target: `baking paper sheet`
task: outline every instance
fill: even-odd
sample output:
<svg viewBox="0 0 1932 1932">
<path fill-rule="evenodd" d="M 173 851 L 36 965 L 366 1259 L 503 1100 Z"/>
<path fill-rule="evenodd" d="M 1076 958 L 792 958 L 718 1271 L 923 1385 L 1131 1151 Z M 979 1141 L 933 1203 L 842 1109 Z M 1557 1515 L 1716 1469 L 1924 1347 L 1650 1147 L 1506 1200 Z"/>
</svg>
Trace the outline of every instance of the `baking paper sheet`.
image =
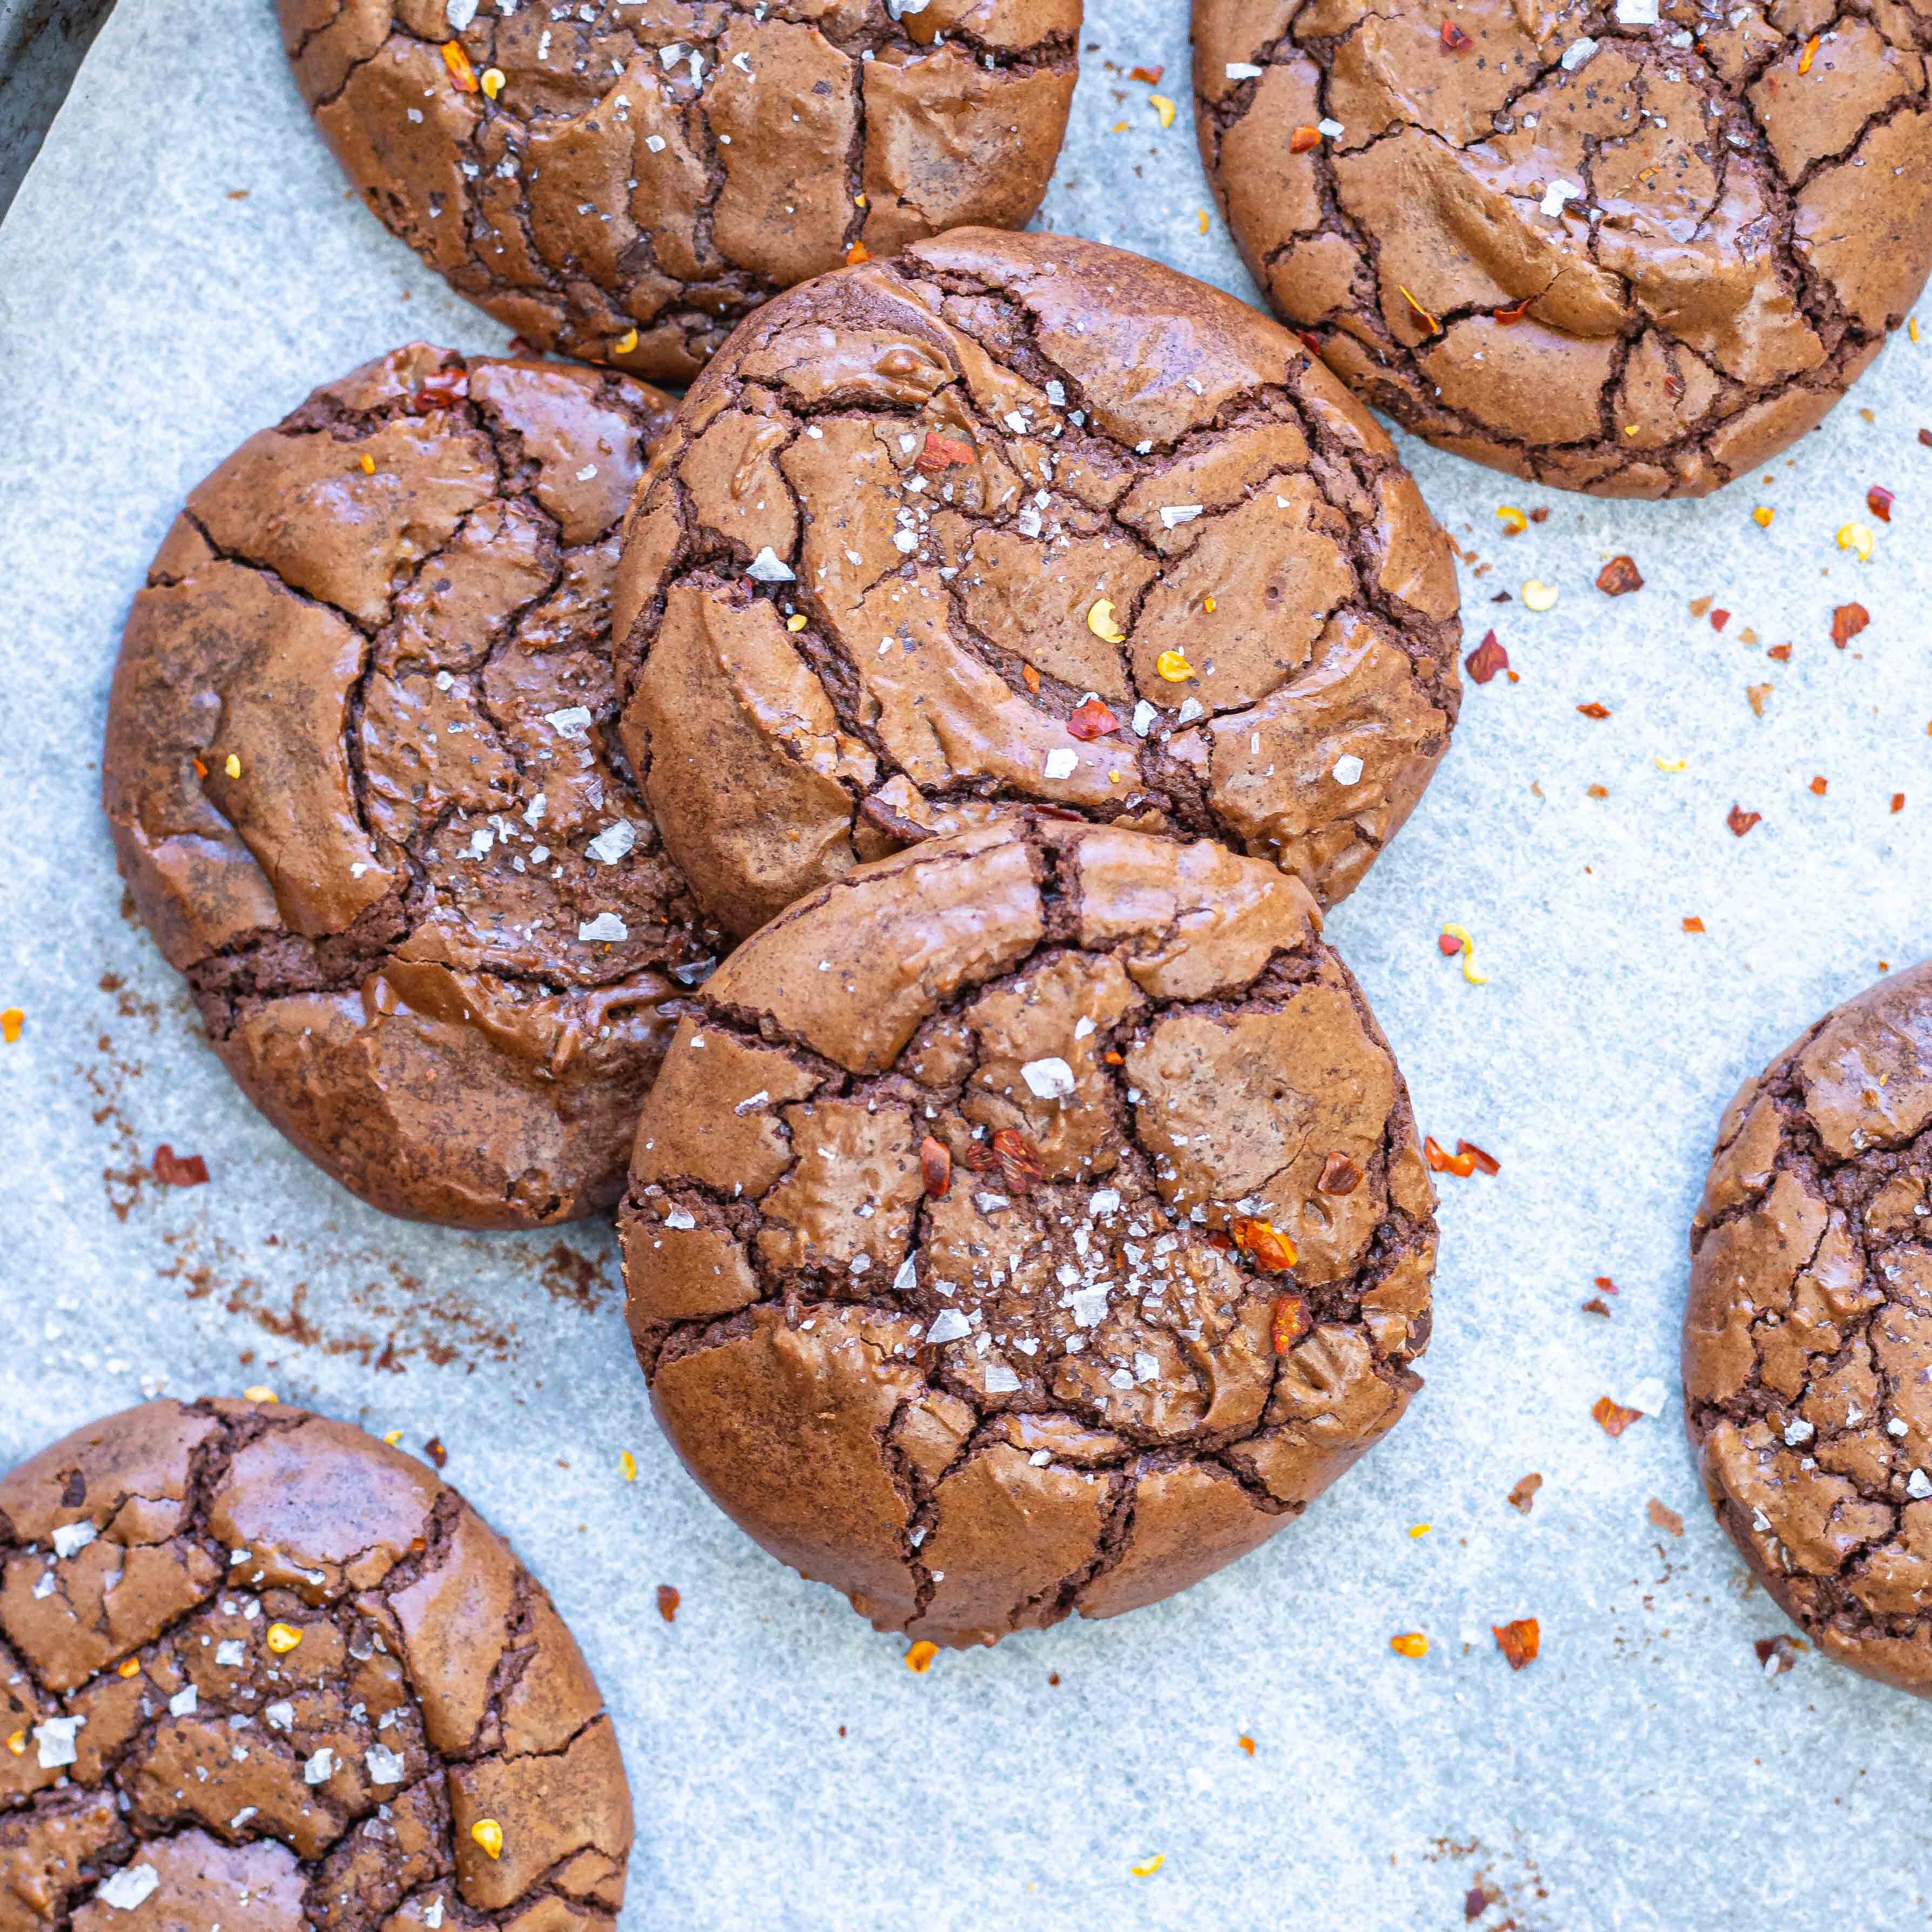
<svg viewBox="0 0 1932 1932">
<path fill-rule="evenodd" d="M 1424 1130 L 1493 1151 L 1501 1174 L 1444 1181 L 1444 1246 L 1426 1391 L 1389 1441 L 1264 1550 L 1178 1599 L 1108 1624 L 1072 1623 L 908 1673 L 902 1646 L 758 1551 L 703 1499 L 658 1438 L 625 1336 L 613 1244 L 598 1226 L 520 1239 L 415 1228 L 364 1210 L 295 1154 L 238 1096 L 203 1042 L 178 982 L 125 911 L 96 796 L 104 700 L 128 604 L 184 493 L 238 441 L 354 364 L 415 335 L 485 352 L 506 338 L 377 229 L 313 134 L 285 69 L 268 0 L 122 0 L 0 233 L 1 1003 L 26 1010 L 22 1039 L 0 1049 L 0 1462 L 158 1387 L 183 1395 L 267 1382 L 290 1400 L 448 1448 L 448 1474 L 544 1578 L 592 1660 L 620 1726 L 639 1822 L 625 1932 L 719 1928 L 1600 1928 L 1892 1929 L 1927 1923 L 1926 1708 L 1808 1654 L 1768 1680 L 1752 1642 L 1787 1628 L 1707 1516 L 1682 1440 L 1675 1378 L 1687 1230 L 1718 1114 L 1732 1088 L 1823 1010 L 1932 946 L 1924 832 L 1932 801 L 1927 616 L 1932 348 L 1896 340 L 1846 404 L 1786 459 L 1706 502 L 1616 506 L 1540 490 L 1407 443 L 1430 503 L 1479 565 L 1463 568 L 1468 646 L 1493 624 L 1521 678 L 1469 688 L 1454 749 L 1405 834 L 1328 929 L 1364 982 L 1402 1060 Z M 1136 248 L 1250 296 L 1195 158 L 1182 0 L 1094 0 L 1075 122 L 1042 222 Z M 1609 1439 L 1589 1408 L 1653 1377 L 1672 1391 L 1669 1412 Z M 1834 548 L 1873 482 L 1898 498 L 1868 566 Z M 212 1185 L 173 1191 L 140 1178 L 160 1142 L 207 1158 Z M 1525 1614 L 1541 1620 L 1541 1658 L 1513 1674 L 1489 1629 Z M 1592 584 L 1609 552 L 1634 556 L 1647 587 L 1612 602 Z M 1482 987 L 1436 949 L 1443 920 L 1470 928 Z M 1873 622 L 1850 650 L 1831 646 L 1831 609 L 1856 597 Z M 1535 576 L 1561 592 L 1547 615 L 1487 599 Z M 1162 66 L 1179 116 L 1164 130 L 1132 66 Z M 1506 542 L 1493 512 L 1548 504 L 1548 521 Z M 1616 1281 L 1608 1321 L 1579 1310 L 1598 1275 Z M 1721 634 L 1686 607 L 1706 595 L 1734 613 Z M 1528 1516 L 1505 1497 L 1528 1471 L 1545 1479 Z M 1647 1520 L 1653 1496 L 1684 1515 L 1681 1539 Z M 1419 1662 L 1390 1652 L 1405 1630 L 1431 1638 Z M 1742 840 L 1725 828 L 1734 802 L 1763 817 Z M 674 1625 L 656 1613 L 657 1583 L 682 1592 Z"/>
</svg>

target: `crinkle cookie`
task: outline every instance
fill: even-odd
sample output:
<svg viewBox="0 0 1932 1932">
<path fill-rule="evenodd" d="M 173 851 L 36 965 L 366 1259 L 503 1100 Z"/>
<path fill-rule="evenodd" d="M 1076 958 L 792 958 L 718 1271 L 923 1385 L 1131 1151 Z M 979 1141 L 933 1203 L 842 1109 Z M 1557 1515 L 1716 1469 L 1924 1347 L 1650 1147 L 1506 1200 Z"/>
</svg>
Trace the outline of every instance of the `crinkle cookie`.
<svg viewBox="0 0 1932 1932">
<path fill-rule="evenodd" d="M 1317 934 L 1319 916 L 1299 881 L 1220 847 L 1019 814 L 866 865 L 808 896 L 745 944 L 705 986 L 641 1114 L 621 1227 L 630 1324 L 666 1437 L 719 1506 L 774 1556 L 843 1592 L 879 1628 L 961 1646 L 1082 1614 L 1108 1617 L 1168 1596 L 1262 1544 L 1394 1426 L 1420 1383 L 1412 1366 L 1430 1336 L 1434 1202 L 1401 1075 L 1354 979 Z"/>
<path fill-rule="evenodd" d="M 713 916 L 740 934 L 858 861 L 1031 802 L 1146 830 L 1215 837 L 1297 874 L 1324 904 L 1345 896 L 1404 822 L 1447 748 L 1459 704 L 1457 589 L 1445 541 L 1385 436 L 1295 338 L 1242 303 L 1143 258 L 1064 236 L 962 231 L 791 291 L 747 322 L 690 390 L 629 512 L 614 628 L 626 744 L 669 849 Z"/>
<path fill-rule="evenodd" d="M 1815 1025 L 1730 1102 L 1691 1239 L 1693 1268 L 1682 1352 L 1686 1421 L 1717 1516 L 1772 1595 L 1823 1651 L 1868 1675 L 1922 1695 L 1932 1694 L 1932 963 L 1882 980 Z"/>
<path fill-rule="evenodd" d="M 1842 10 L 1816 0 L 1718 6 L 1713 0 L 1616 0 L 1616 4 L 1466 0 L 1451 8 L 1355 0 L 1194 0 L 1195 74 L 1202 152 L 1239 245 L 1272 304 L 1366 399 L 1440 446 L 1536 481 L 1611 496 L 1701 495 L 1766 461 L 1821 420 L 1900 323 L 1932 267 L 1932 104 L 1925 74 L 1932 12 L 1922 0 L 1874 0 Z"/>
<path fill-rule="evenodd" d="M 158 1400 L 79 1430 L 0 1480 L 0 1924 L 18 1932 L 615 1932 L 634 1828 L 628 1789 L 614 1732 L 589 1669 L 544 1592 L 464 1500 L 422 1465 L 350 1426 L 290 1408 L 240 1402 Z"/>
<path fill-rule="evenodd" d="M 299 87 L 329 146 L 376 216 L 460 290 L 536 344 L 658 377 L 683 380 L 700 369 L 740 318 L 784 287 L 960 224 L 1023 227 L 1040 203 L 1060 146 L 1076 75 L 1080 0 L 278 0 L 285 40 Z"/>
<path fill-rule="evenodd" d="M 629 1132 L 670 1029 L 660 1008 L 719 946 L 658 839 L 616 744 L 607 636 L 619 517 L 669 406 L 659 393 L 618 375 L 530 362 L 474 361 L 418 344 L 320 388 L 282 424 L 252 437 L 191 494 L 134 603 L 110 700 L 103 800 L 133 899 L 166 958 L 187 976 L 214 1046 L 243 1089 L 302 1152 L 364 1200 L 390 1212 L 470 1228 L 526 1227 L 606 1208 L 621 1192 Z"/>
</svg>

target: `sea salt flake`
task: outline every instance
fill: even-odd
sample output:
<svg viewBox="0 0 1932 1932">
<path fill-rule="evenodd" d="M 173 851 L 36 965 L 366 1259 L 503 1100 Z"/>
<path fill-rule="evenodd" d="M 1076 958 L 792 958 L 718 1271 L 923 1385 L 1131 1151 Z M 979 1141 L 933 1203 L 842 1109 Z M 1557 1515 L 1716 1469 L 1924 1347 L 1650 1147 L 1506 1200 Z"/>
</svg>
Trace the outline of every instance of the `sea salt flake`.
<svg viewBox="0 0 1932 1932">
<path fill-rule="evenodd" d="M 1105 1283 L 1076 1291 L 1067 1299 L 1075 1324 L 1082 1328 L 1094 1328 L 1106 1316 L 1110 1291 Z"/>
<path fill-rule="evenodd" d="M 1156 1358 L 1148 1352 L 1136 1351 L 1134 1358 L 1134 1379 L 1138 1383 L 1144 1383 L 1156 1379 L 1160 1372 L 1160 1364 Z"/>
<path fill-rule="evenodd" d="M 916 1286 L 917 1278 L 916 1262 L 909 1256 L 902 1264 L 894 1276 L 892 1286 L 894 1291 L 902 1294 L 911 1292 Z"/>
<path fill-rule="evenodd" d="M 1131 727 L 1137 735 L 1144 737 L 1152 728 L 1159 715 L 1156 708 L 1150 701 L 1143 699 L 1137 703 L 1131 719 Z"/>
<path fill-rule="evenodd" d="M 761 548 L 746 570 L 746 574 L 756 581 L 771 583 L 796 581 L 794 572 L 778 558 L 770 545 Z"/>
<path fill-rule="evenodd" d="M 1231 61 L 1225 64 L 1226 79 L 1235 81 L 1258 79 L 1262 76 L 1264 70 L 1262 66 L 1250 62 Z"/>
<path fill-rule="evenodd" d="M 72 1557 L 95 1540 L 98 1532 L 92 1522 L 82 1521 L 56 1527 L 52 1532 L 52 1539 L 56 1557 L 64 1560 Z"/>
<path fill-rule="evenodd" d="M 1802 1419 L 1793 1419 L 1784 1431 L 1784 1439 L 1787 1445 L 1795 1447 L 1810 1440 L 1815 1432 L 1813 1424 Z"/>
<path fill-rule="evenodd" d="M 406 1768 L 405 1760 L 400 1755 L 380 1744 L 375 1744 L 364 1754 L 364 1762 L 371 1784 L 380 1786 L 398 1784 L 402 1781 Z"/>
<path fill-rule="evenodd" d="M 564 708 L 546 715 L 545 722 L 561 736 L 573 737 L 586 734 L 592 722 L 592 715 L 587 707 L 578 706 Z"/>
<path fill-rule="evenodd" d="M 1202 513 L 1202 505 L 1163 506 L 1159 513 L 1163 527 L 1169 530 L 1198 518 Z"/>
<path fill-rule="evenodd" d="M 304 1762 L 303 1771 L 304 1782 L 310 1786 L 327 1782 L 335 1768 L 333 1752 L 328 1747 L 322 1747 Z"/>
<path fill-rule="evenodd" d="M 1560 217 L 1565 201 L 1580 196 L 1581 189 L 1576 184 L 1559 178 L 1549 183 L 1540 207 L 1544 214 L 1554 218 Z"/>
<path fill-rule="evenodd" d="M 292 1702 L 284 1700 L 272 1703 L 265 1708 L 263 1716 L 272 1729 L 286 1731 L 292 1728 L 294 1713 Z M 188 1708 L 194 1708 L 191 1703 Z"/>
<path fill-rule="evenodd" d="M 151 1864 L 125 1866 L 114 1873 L 96 1888 L 95 1899 L 116 1910 L 132 1912 L 154 1893 L 160 1882 L 159 1872 Z M 462 0 L 450 0 L 452 15 Z M 472 12 L 476 0 L 467 0 Z"/>
<path fill-rule="evenodd" d="M 693 1230 L 697 1225 L 694 1217 L 687 1210 L 674 1210 L 664 1215 L 662 1225 L 667 1227 L 681 1231 Z"/>
<path fill-rule="evenodd" d="M 1124 1367 L 1114 1370 L 1108 1378 L 1111 1385 L 1116 1388 L 1125 1390 L 1132 1388 L 1134 1385 L 1134 1377 L 1130 1371 Z"/>
<path fill-rule="evenodd" d="M 181 1717 L 193 1714 L 196 1710 L 198 1702 L 198 1687 L 191 1683 L 171 1697 L 168 1704 L 170 1715 Z"/>
<path fill-rule="evenodd" d="M 1560 65 L 1565 72 L 1575 73 L 1587 63 L 1598 50 L 1598 42 L 1586 36 L 1572 43 L 1561 57 Z"/>
<path fill-rule="evenodd" d="M 1107 1218 L 1118 1211 L 1120 1204 L 1120 1197 L 1118 1191 L 1112 1189 L 1103 1189 L 1095 1191 L 1090 1196 L 1088 1205 L 1089 1215 L 1097 1220 Z"/>
<path fill-rule="evenodd" d="M 1616 0 L 1616 16 L 1620 25 L 1656 25 L 1659 18 L 1658 0 Z"/>
<path fill-rule="evenodd" d="M 614 913 L 606 911 L 587 922 L 580 922 L 577 934 L 580 942 L 622 942 L 628 938 L 628 926 L 622 918 Z"/>
<path fill-rule="evenodd" d="M 215 1662 L 219 1667 L 230 1669 L 245 1668 L 247 1659 L 247 1646 L 242 1640 L 232 1639 L 222 1641 L 216 1647 Z"/>
<path fill-rule="evenodd" d="M 1078 767 L 1078 754 L 1070 748 L 1062 747 L 1052 749 L 1046 754 L 1043 766 L 1044 776 L 1049 780 L 1064 780 L 1072 776 Z"/>
<path fill-rule="evenodd" d="M 580 482 L 592 480 L 598 475 L 598 466 L 592 463 L 581 467 L 575 472 L 576 480 Z"/>
<path fill-rule="evenodd" d="M 78 1731 L 88 1721 L 83 1715 L 50 1718 L 34 1727 L 33 1734 L 38 1746 L 38 1762 L 42 1768 L 56 1768 L 75 1763 L 77 1756 L 76 1738 Z"/>
<path fill-rule="evenodd" d="M 586 849 L 590 855 L 604 865 L 614 865 L 622 860 L 634 847 L 637 836 L 634 829 L 626 820 L 616 820 L 589 842 Z"/>
<path fill-rule="evenodd" d="M 1346 131 L 1344 124 L 1332 118 L 1324 118 L 1316 124 L 1318 130 L 1324 137 L 1331 140 L 1339 139 Z"/>
<path fill-rule="evenodd" d="M 1915 1499 L 1922 1499 L 1932 1495 L 1932 1478 L 1923 1468 L 1915 1468 L 1910 1472 L 1906 1485 L 1908 1495 Z"/>
<path fill-rule="evenodd" d="M 962 1339 L 971 1332 L 970 1326 L 964 1315 L 956 1309 L 943 1310 L 934 1319 L 923 1339 L 927 1346 L 937 1346 Z"/>
<path fill-rule="evenodd" d="M 1344 787 L 1352 787 L 1359 782 L 1363 773 L 1364 764 L 1360 757 L 1353 754 L 1346 754 L 1337 760 L 1331 771 L 1331 776 L 1337 784 Z"/>
<path fill-rule="evenodd" d="M 1022 1068 L 1022 1076 L 1028 1088 L 1036 1097 L 1044 1100 L 1062 1099 L 1075 1091 L 1076 1079 L 1072 1070 L 1066 1060 L 1055 1056 L 1026 1063 Z"/>
<path fill-rule="evenodd" d="M 988 1363 L 983 1370 L 983 1385 L 988 1394 L 1003 1394 L 1015 1392 L 1021 1387 L 1021 1378 L 1004 1364 Z"/>
</svg>

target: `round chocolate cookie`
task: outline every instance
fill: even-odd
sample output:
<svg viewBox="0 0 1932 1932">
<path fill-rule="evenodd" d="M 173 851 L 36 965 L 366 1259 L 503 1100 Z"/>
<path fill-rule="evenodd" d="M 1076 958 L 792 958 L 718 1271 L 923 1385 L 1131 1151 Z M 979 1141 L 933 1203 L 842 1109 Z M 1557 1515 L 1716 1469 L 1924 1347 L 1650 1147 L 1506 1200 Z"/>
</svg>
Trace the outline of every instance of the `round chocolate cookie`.
<svg viewBox="0 0 1932 1932">
<path fill-rule="evenodd" d="M 421 1465 L 349 1426 L 276 1406 L 159 1400 L 79 1430 L 0 1480 L 0 1858 L 5 1875 L 0 1922 L 20 1932 L 397 1932 L 492 1927 L 501 1932 L 613 1932 L 622 1900 L 633 1817 L 621 1754 L 594 1679 L 544 1592 L 460 1496 Z"/>
<path fill-rule="evenodd" d="M 1809 0 L 1720 7 L 1708 0 L 1523 5 L 1510 0 L 1463 0 L 1451 8 L 1342 0 L 1194 0 L 1195 74 L 1202 152 L 1239 247 L 1271 302 L 1367 400 L 1440 446 L 1538 482 L 1610 496 L 1702 495 L 1767 460 L 1820 422 L 1900 322 L 1932 266 L 1932 106 L 1925 74 L 1932 12 L 1894 0 L 1844 13 Z"/>
<path fill-rule="evenodd" d="M 1076 80 L 1081 0 L 784 0 L 771 5 L 733 0 L 608 0 L 565 6 L 547 0 L 277 0 L 298 86 L 330 147 L 376 215 L 458 290 L 536 344 L 658 377 L 683 380 L 700 370 L 739 319 L 784 287 L 964 223 L 1022 227 L 1040 204 L 1058 154 Z"/>
<path fill-rule="evenodd" d="M 690 390 L 627 518 L 614 630 L 626 744 L 670 849 L 714 916 L 741 934 L 854 862 L 1030 800 L 1144 830 L 1216 836 L 1297 873 L 1323 904 L 1344 896 L 1405 820 L 1446 748 L 1459 703 L 1457 590 L 1444 539 L 1384 434 L 1297 340 L 1246 306 L 1150 261 L 1064 236 L 964 231 L 793 290 L 746 324 Z"/>
<path fill-rule="evenodd" d="M 616 746 L 607 637 L 619 518 L 668 404 L 626 377 L 548 364 L 477 361 L 416 344 L 322 388 L 278 427 L 254 436 L 192 493 L 135 602 L 111 691 L 103 791 L 124 877 L 165 956 L 187 976 L 216 1050 L 251 1099 L 303 1152 L 364 1199 L 391 1212 L 470 1227 L 520 1227 L 566 1220 L 609 1205 L 621 1192 L 628 1133 L 670 1030 L 658 1007 L 716 948 L 681 879 L 664 854 Z"/>
<path fill-rule="evenodd" d="M 1717 1515 L 1774 1598 L 1824 1651 L 1868 1675 L 1921 1694 L 1932 1694 L 1932 962 L 1883 980 L 1811 1028 L 1730 1102 L 1691 1240 L 1693 1267 L 1682 1354 L 1686 1421 Z"/>
<path fill-rule="evenodd" d="M 1427 1344 L 1436 1241 L 1432 1197 L 1402 1079 L 1355 981 L 1316 934 L 1320 919 L 1300 882 L 1219 847 L 1021 814 L 862 866 L 794 905 L 726 961 L 683 1020 L 640 1121 L 621 1231 L 630 1324 L 662 1426 L 700 1484 L 748 1534 L 806 1576 L 839 1587 L 878 1627 L 960 1646 L 1082 1614 L 1107 1617 L 1168 1596 L 1260 1544 L 1393 1426 L 1421 1382 L 1410 1365 Z"/>
</svg>

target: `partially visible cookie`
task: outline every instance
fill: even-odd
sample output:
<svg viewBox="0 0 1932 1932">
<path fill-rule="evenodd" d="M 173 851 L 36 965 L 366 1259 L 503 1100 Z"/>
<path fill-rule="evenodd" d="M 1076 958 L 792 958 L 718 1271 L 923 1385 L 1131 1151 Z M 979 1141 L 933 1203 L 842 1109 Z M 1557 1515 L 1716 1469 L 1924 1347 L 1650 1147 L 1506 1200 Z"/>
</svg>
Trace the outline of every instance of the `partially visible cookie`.
<svg viewBox="0 0 1932 1932">
<path fill-rule="evenodd" d="M 626 746 L 669 848 L 713 916 L 741 934 L 857 861 L 1029 802 L 1182 836 L 1212 836 L 1294 872 L 1324 904 L 1351 891 L 1409 814 L 1446 749 L 1459 706 L 1457 590 L 1446 542 L 1384 434 L 1298 340 L 1244 304 L 1154 262 L 1076 238 L 964 230 L 790 292 L 747 322 L 690 390 L 628 517 L 614 632 Z"/>
<path fill-rule="evenodd" d="M 457 288 L 536 344 L 659 378 L 694 375 L 742 316 L 782 289 L 844 263 L 964 224 L 1022 227 L 1040 204 L 1058 154 L 1076 75 L 1081 0 L 680 0 L 648 8 L 626 0 L 560 6 L 546 0 L 277 0 L 296 80 L 332 151 L 375 214 Z"/>
<path fill-rule="evenodd" d="M 418 344 L 321 388 L 283 423 L 250 439 L 191 494 L 133 606 L 110 701 L 102 787 L 123 876 L 164 955 L 188 976 L 214 1047 L 244 1090 L 304 1153 L 363 1198 L 391 1212 L 470 1227 L 519 1227 L 563 1220 L 608 1206 L 621 1190 L 628 1132 L 670 1030 L 659 1010 L 718 945 L 659 844 L 616 746 L 607 640 L 618 518 L 669 406 L 658 392 L 614 374 L 527 362 L 474 362 Z"/>
<path fill-rule="evenodd" d="M 634 1829 L 628 1785 L 613 1728 L 589 1669 L 542 1588 L 458 1494 L 420 1464 L 349 1426 L 277 1406 L 162 1400 L 112 1416 L 68 1437 L 0 1480 L 0 1847 L 6 1882 L 0 1922 L 20 1932 L 401 1932 L 492 1924 L 507 1932 L 614 1932 Z"/>
<path fill-rule="evenodd" d="M 1686 1420 L 1718 1516 L 1774 1598 L 1824 1651 L 1868 1675 L 1922 1695 L 1932 1695 L 1932 962 L 1888 977 L 1828 1015 L 1738 1092 L 1728 1108 L 1691 1241 L 1693 1268 L 1682 1351 Z"/>
<path fill-rule="evenodd" d="M 704 988 L 641 1114 L 621 1228 L 629 1322 L 665 1435 L 706 1491 L 752 1537 L 808 1577 L 834 1584 L 879 1628 L 961 1646 L 1082 1614 L 1108 1617 L 1168 1596 L 1256 1546 L 1294 1516 L 1401 1418 L 1430 1334 L 1434 1204 L 1402 1079 L 1358 985 L 1317 933 L 1319 916 L 1299 881 L 1216 847 L 1019 814 L 862 866 L 790 908 L 736 952 Z"/>
<path fill-rule="evenodd" d="M 1820 422 L 1904 320 L 1932 266 L 1932 15 L 1898 3 L 1838 14 L 1822 5 L 1747 4 L 1720 11 L 1684 0 L 1520 4 L 1514 0 L 1466 0 L 1453 8 L 1353 0 L 1194 0 L 1195 75 L 1202 152 L 1240 250 L 1273 304 L 1366 399 L 1440 446 L 1536 481 L 1615 496 L 1701 495 L 1767 460 Z"/>
</svg>

